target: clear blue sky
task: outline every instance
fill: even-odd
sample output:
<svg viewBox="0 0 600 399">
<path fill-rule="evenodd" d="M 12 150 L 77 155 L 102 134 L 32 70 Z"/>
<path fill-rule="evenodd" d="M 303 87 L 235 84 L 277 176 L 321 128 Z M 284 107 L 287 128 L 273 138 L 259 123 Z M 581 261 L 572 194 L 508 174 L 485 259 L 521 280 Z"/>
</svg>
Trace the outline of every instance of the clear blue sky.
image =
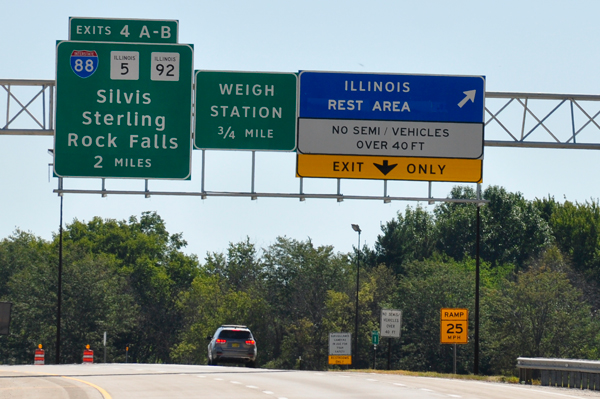
<svg viewBox="0 0 600 399">
<path fill-rule="evenodd" d="M 305 70 L 471 75 L 486 75 L 487 91 L 560 93 L 565 94 L 600 94 L 598 71 L 600 42 L 599 1 L 512 1 L 494 2 L 472 1 L 217 1 L 78 1 L 8 1 L 0 14 L 0 79 L 55 79 L 55 40 L 67 39 L 68 16 L 122 18 L 179 19 L 180 42 L 195 44 L 195 69 L 294 72 Z M 360 201 L 269 199 L 165 197 L 66 195 L 64 217 L 66 224 L 76 218 L 87 222 L 94 216 L 119 219 L 155 210 L 166 220 L 169 232 L 182 232 L 189 245 L 186 251 L 203 259 L 207 251 L 225 251 L 229 242 L 237 242 L 247 237 L 261 248 L 270 245 L 278 235 L 304 240 L 310 238 L 317 245 L 332 244 L 337 251 L 350 252 L 358 239 L 350 224 L 360 224 L 363 242 L 372 247 L 382 224 L 413 203 Z M 18 228 L 48 239 L 59 230 L 59 198 L 51 192 L 58 185 L 55 178 L 48 179 L 49 150 L 53 145 L 51 137 L 26 137 L 0 136 L 0 237 L 7 237 Z M 589 150 L 549 150 L 485 148 L 484 186 L 500 185 L 511 191 L 520 191 L 528 200 L 551 195 L 560 200 L 582 201 L 599 198 L 598 152 Z M 250 189 L 250 152 L 208 152 L 207 190 L 246 191 Z M 258 153 L 256 191 L 296 192 L 300 182 L 294 177 L 295 156 L 290 153 Z M 191 182 L 151 182 L 151 190 L 200 191 L 200 153 L 194 152 Z M 427 195 L 427 183 L 390 182 L 390 195 L 419 197 Z M 382 194 L 383 183 L 370 181 L 342 181 L 342 193 Z M 336 192 L 336 180 L 305 181 L 305 192 Z M 108 189 L 144 189 L 143 180 L 109 180 Z M 64 187 L 100 189 L 100 180 L 67 179 Z M 453 184 L 434 183 L 434 196 L 446 197 Z M 0 89 L 0 105 L 7 95 Z"/>
</svg>

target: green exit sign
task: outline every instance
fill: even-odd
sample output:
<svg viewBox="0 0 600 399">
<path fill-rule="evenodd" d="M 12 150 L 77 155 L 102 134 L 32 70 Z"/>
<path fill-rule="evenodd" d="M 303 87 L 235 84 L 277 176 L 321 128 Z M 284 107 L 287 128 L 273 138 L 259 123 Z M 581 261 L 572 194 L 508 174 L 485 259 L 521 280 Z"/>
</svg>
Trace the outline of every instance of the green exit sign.
<svg viewBox="0 0 600 399">
<path fill-rule="evenodd" d="M 261 150 L 270 151 L 294 151 L 296 146 L 297 82 L 297 75 L 292 73 L 226 72 L 216 71 L 195 71 L 196 91 L 195 148 L 202 149 Z"/>
<path fill-rule="evenodd" d="M 372 330 L 372 344 L 374 345 L 378 345 L 379 343 L 379 337 L 380 339 L 379 331 L 374 330 L 373 332 Z"/>
<path fill-rule="evenodd" d="M 134 19 L 108 19 L 77 17 L 69 17 L 69 40 L 78 41 L 124 42 L 147 43 L 178 43 L 178 20 L 156 20 Z"/>
<path fill-rule="evenodd" d="M 159 179 L 189 179 L 191 171 L 191 155 L 193 48 L 188 44 L 146 44 L 62 41 L 57 43 L 56 56 L 56 115 L 54 159 L 55 174 L 62 177 L 144 178 Z"/>
</svg>

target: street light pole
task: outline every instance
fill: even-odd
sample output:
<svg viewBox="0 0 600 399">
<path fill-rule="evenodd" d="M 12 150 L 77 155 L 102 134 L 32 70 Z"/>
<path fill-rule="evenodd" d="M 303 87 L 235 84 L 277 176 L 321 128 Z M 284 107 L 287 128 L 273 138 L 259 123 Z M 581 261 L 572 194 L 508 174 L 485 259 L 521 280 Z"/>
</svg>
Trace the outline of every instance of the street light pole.
<svg viewBox="0 0 600 399">
<path fill-rule="evenodd" d="M 361 231 L 360 227 L 356 224 L 352 224 L 352 229 L 358 233 L 357 261 L 356 284 L 356 295 L 355 318 L 355 328 L 354 347 L 355 347 L 353 363 L 356 369 L 358 362 L 358 328 L 359 306 L 359 281 L 360 259 L 360 235 Z"/>
</svg>

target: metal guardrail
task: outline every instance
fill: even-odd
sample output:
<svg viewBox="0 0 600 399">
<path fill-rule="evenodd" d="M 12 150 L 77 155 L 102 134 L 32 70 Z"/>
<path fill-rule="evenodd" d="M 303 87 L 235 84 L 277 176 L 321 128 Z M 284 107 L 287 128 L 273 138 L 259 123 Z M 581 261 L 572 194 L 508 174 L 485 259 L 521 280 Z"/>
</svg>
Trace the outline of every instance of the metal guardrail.
<svg viewBox="0 0 600 399">
<path fill-rule="evenodd" d="M 581 389 L 600 390 L 600 361 L 570 359 L 528 358 L 519 357 L 517 360 L 517 366 L 519 369 L 519 379 L 521 383 L 531 384 L 535 373 L 539 373 L 542 386 L 566 387 L 576 389 Z"/>
</svg>

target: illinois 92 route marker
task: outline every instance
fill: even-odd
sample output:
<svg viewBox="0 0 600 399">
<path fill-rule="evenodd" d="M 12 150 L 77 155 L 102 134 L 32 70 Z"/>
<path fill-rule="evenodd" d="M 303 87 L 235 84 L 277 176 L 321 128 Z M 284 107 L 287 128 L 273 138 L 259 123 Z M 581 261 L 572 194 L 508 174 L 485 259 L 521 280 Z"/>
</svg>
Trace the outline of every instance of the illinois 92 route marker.
<svg viewBox="0 0 600 399">
<path fill-rule="evenodd" d="M 297 151 L 297 176 L 302 177 L 320 177 L 407 180 L 481 182 L 484 138 L 484 105 L 485 79 L 481 76 L 457 76 L 349 73 L 304 71 L 299 74 L 299 109 Z M 338 169 L 338 165 L 343 163 L 366 166 L 353 169 Z M 436 168 L 431 161 L 434 157 L 438 165 L 437 173 L 432 173 Z M 413 158 L 409 162 L 402 158 Z"/>
</svg>

